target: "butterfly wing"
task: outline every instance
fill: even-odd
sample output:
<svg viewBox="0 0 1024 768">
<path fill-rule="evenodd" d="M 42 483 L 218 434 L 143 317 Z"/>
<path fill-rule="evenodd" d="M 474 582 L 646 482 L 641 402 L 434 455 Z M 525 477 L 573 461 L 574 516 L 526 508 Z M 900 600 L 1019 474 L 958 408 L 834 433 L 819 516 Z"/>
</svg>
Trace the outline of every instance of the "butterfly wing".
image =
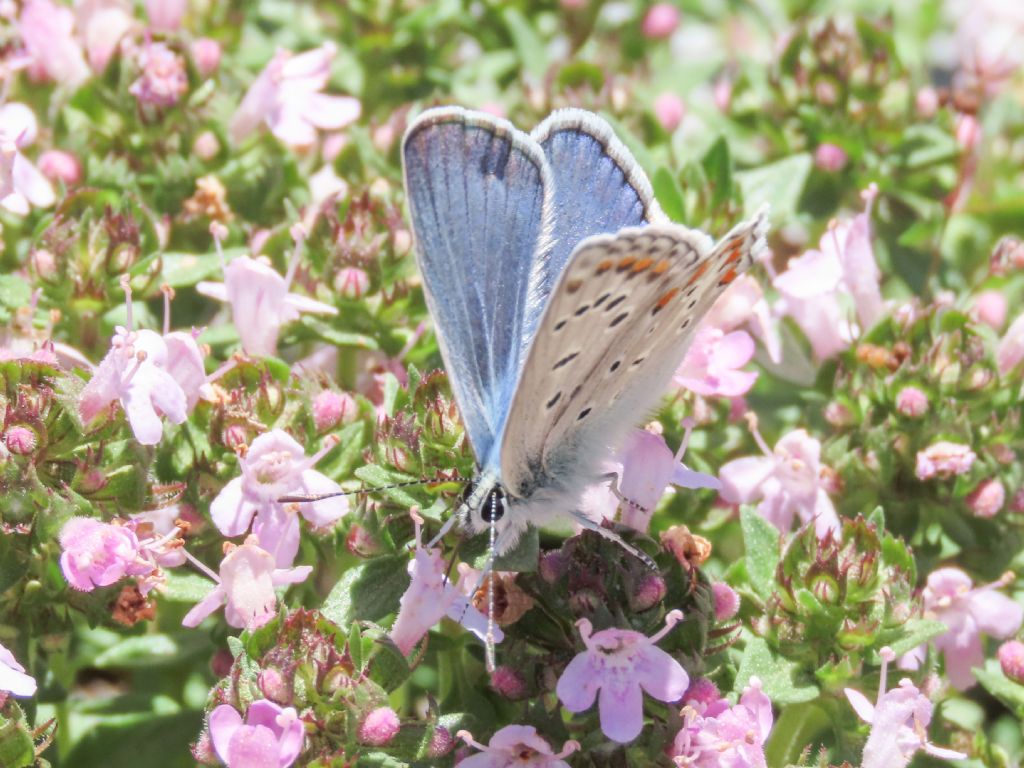
<svg viewBox="0 0 1024 768">
<path fill-rule="evenodd" d="M 529 288 L 534 261 L 547 255 L 552 207 L 550 174 L 541 148 L 526 134 L 490 115 L 454 108 L 436 108 L 423 113 L 408 129 L 402 147 L 404 177 L 419 269 L 423 277 L 425 293 L 451 384 L 478 462 L 486 462 L 502 429 L 527 346 L 524 337 L 528 317 L 540 316 Z"/>
<path fill-rule="evenodd" d="M 655 199 L 648 179 L 629 151 L 616 136 L 610 125 L 593 113 L 578 109 L 562 109 L 553 113 L 535 128 L 531 136 L 543 149 L 554 179 L 554 211 L 553 246 L 548 258 L 538 265 L 543 272 L 536 276 L 539 292 L 546 297 L 562 272 L 575 246 L 591 235 L 619 232 L 622 228 L 667 220 Z"/>
<path fill-rule="evenodd" d="M 766 219 L 759 215 L 755 220 L 739 225 L 715 246 L 705 234 L 671 223 L 628 228 L 615 234 L 591 237 L 579 244 L 555 286 L 526 361 L 511 409 L 501 448 L 502 473 L 506 488 L 515 496 L 528 499 L 537 489 L 579 490 L 571 487 L 590 478 L 597 461 L 658 403 L 683 356 L 702 315 L 733 279 L 747 269 L 764 243 Z"/>
</svg>

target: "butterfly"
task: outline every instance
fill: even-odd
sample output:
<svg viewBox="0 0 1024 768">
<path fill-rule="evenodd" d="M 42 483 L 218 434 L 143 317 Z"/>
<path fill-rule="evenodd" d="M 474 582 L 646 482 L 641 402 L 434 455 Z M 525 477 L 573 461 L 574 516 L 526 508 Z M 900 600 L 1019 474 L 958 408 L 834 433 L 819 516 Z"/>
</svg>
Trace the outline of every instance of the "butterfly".
<svg viewBox="0 0 1024 768">
<path fill-rule="evenodd" d="M 502 118 L 453 106 L 426 110 L 407 129 L 401 148 L 405 186 L 417 261 L 438 343 L 478 469 L 457 510 L 430 544 L 435 543 L 459 520 L 470 534 L 489 529 L 492 557 L 509 552 L 530 526 L 540 527 L 568 520 L 609 535 L 577 509 L 582 491 L 599 478 L 599 463 L 657 406 L 702 317 L 720 293 L 756 260 L 765 245 L 767 222 L 764 212 L 737 226 L 716 244 L 708 234 L 671 222 L 657 203 L 647 176 L 605 120 L 580 108 L 557 110 L 527 135 Z"/>
</svg>

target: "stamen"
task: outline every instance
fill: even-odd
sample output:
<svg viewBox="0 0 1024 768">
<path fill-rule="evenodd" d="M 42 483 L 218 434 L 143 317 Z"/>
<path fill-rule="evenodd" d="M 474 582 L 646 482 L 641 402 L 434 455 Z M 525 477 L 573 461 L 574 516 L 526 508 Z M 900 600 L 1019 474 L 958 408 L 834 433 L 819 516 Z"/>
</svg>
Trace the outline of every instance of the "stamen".
<svg viewBox="0 0 1024 768">
<path fill-rule="evenodd" d="M 759 432 L 757 414 L 751 411 L 749 411 L 743 415 L 747 422 L 748 427 L 756 443 L 765 455 L 771 457 L 773 452 Z"/>
<path fill-rule="evenodd" d="M 879 652 L 882 662 L 880 677 L 879 695 L 876 702 L 876 706 L 880 706 L 883 697 L 887 690 L 887 675 L 889 663 L 895 660 L 896 655 L 892 648 L 888 646 L 884 646 Z"/>
<path fill-rule="evenodd" d="M 676 462 L 680 462 L 685 454 L 691 437 L 692 432 L 696 424 L 695 420 L 691 417 L 685 417 L 681 423 L 685 431 L 680 445 L 674 457 Z"/>
<path fill-rule="evenodd" d="M 675 626 L 683 619 L 683 612 L 678 609 L 673 609 L 665 616 L 665 626 L 654 635 L 650 637 L 650 642 L 653 644 L 658 642 Z"/>
<path fill-rule="evenodd" d="M 307 233 L 305 228 L 302 223 L 295 223 L 289 230 L 294 242 L 294 246 L 285 277 L 285 291 L 289 290 L 299 263 L 300 258 Z"/>
<path fill-rule="evenodd" d="M 456 737 L 460 739 L 468 745 L 482 751 L 486 751 L 487 747 L 476 741 L 468 730 L 460 730 L 456 733 Z"/>
<path fill-rule="evenodd" d="M 214 582 L 219 584 L 221 580 L 218 574 L 213 571 L 207 566 L 192 555 L 185 547 L 181 549 L 188 561 L 205 575 L 212 579 Z"/>
<path fill-rule="evenodd" d="M 164 298 L 163 335 L 169 334 L 171 322 L 171 302 L 175 295 L 173 288 L 165 283 L 159 286 Z"/>
<path fill-rule="evenodd" d="M 132 297 L 132 290 L 130 284 L 130 277 L 127 275 L 122 275 L 120 279 L 120 284 L 125 294 L 127 315 L 126 327 L 129 332 L 134 331 L 133 322 Z"/>
<path fill-rule="evenodd" d="M 218 255 L 220 261 L 222 273 L 226 271 L 226 262 L 223 250 L 222 241 L 226 239 L 228 235 L 228 230 L 226 226 L 219 222 L 215 221 L 210 224 L 210 233 L 214 241 L 215 249 Z"/>
</svg>

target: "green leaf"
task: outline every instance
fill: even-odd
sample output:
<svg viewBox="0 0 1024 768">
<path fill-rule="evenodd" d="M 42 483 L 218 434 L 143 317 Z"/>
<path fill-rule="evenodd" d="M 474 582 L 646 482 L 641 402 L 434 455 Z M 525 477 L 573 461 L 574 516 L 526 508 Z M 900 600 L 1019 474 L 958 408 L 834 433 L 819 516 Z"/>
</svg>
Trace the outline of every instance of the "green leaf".
<svg viewBox="0 0 1024 768">
<path fill-rule="evenodd" d="M 781 715 L 774 725 L 765 748 L 765 757 L 769 768 L 780 768 L 797 764 L 804 749 L 817 743 L 816 739 L 833 729 L 833 719 L 825 709 L 816 703 L 802 703 L 783 708 Z"/>
<path fill-rule="evenodd" d="M 208 578 L 194 573 L 168 568 L 165 572 L 167 580 L 165 588 L 160 594 L 161 599 L 173 602 L 196 603 L 203 599 L 216 585 Z"/>
<path fill-rule="evenodd" d="M 101 718 L 90 726 L 61 764 L 69 766 L 145 766 L 149 768 L 192 768 L 195 764 L 186 745 L 195 738 L 202 728 L 203 714 L 200 710 L 163 715 L 146 711 Z"/>
<path fill-rule="evenodd" d="M 397 611 L 400 598 L 410 583 L 407 567 L 409 559 L 406 554 L 379 557 L 368 560 L 346 571 L 330 592 L 324 602 L 322 612 L 326 618 L 341 626 L 347 626 L 357 620 L 377 621 Z"/>
<path fill-rule="evenodd" d="M 177 252 L 171 252 L 161 255 L 162 272 L 161 277 L 162 281 L 174 288 L 190 287 L 201 281 L 219 277 L 221 272 L 221 262 L 217 253 L 200 254 Z M 237 247 L 224 250 L 225 262 L 230 262 L 233 258 L 246 254 L 246 248 Z"/>
<path fill-rule="evenodd" d="M 991 694 L 1016 712 L 1018 718 L 1024 717 L 1024 686 L 1010 679 L 1002 672 L 999 662 L 994 659 L 989 659 L 983 668 L 974 668 L 973 672 L 979 683 Z"/>
<path fill-rule="evenodd" d="M 175 663 L 194 655 L 205 649 L 209 649 L 210 644 L 205 635 L 193 631 L 176 635 L 158 634 L 150 634 L 125 638 L 116 644 L 100 653 L 92 663 L 96 668 L 148 668 L 155 665 Z"/>
<path fill-rule="evenodd" d="M 704 156 L 701 162 L 711 189 L 711 206 L 716 208 L 728 202 L 732 195 L 732 166 L 728 143 L 724 137 L 719 137 Z"/>
<path fill-rule="evenodd" d="M 790 219 L 796 212 L 799 200 L 812 167 L 812 159 L 809 153 L 800 153 L 758 168 L 736 173 L 735 177 L 743 194 L 744 210 L 745 216 L 751 217 L 764 205 L 769 205 L 772 218 L 777 221 Z"/>
<path fill-rule="evenodd" d="M 760 638 L 751 638 L 747 643 L 735 681 L 735 690 L 740 691 L 749 684 L 750 678 L 755 676 L 760 679 L 764 691 L 773 702 L 778 705 L 802 703 L 816 699 L 821 693 L 815 684 L 798 684 L 794 678 L 799 671 L 799 665 L 782 657 L 774 656 L 766 641 Z"/>
<path fill-rule="evenodd" d="M 27 768 L 35 763 L 34 743 L 21 709 L 16 706 L 8 708 L 8 714 L 18 715 L 10 718 L 0 714 L 0 766 L 7 768 Z"/>
<path fill-rule="evenodd" d="M 655 172 L 652 182 L 653 189 L 655 197 L 668 217 L 674 221 L 681 221 L 686 218 L 685 205 L 682 190 L 677 179 L 671 171 L 664 167 L 659 167 Z"/>
<path fill-rule="evenodd" d="M 949 630 L 943 622 L 923 619 L 911 619 L 900 627 L 887 629 L 879 633 L 874 643 L 876 648 L 890 646 L 898 657 Z M 872 653 L 871 662 L 876 665 L 882 663 L 877 651 Z"/>
<path fill-rule="evenodd" d="M 386 469 L 377 465 L 366 465 L 355 470 L 356 477 L 366 483 L 368 488 L 379 488 L 400 483 L 419 480 L 414 476 L 406 475 L 395 470 Z M 377 491 L 382 495 L 405 507 L 409 507 L 421 504 L 418 499 L 412 496 L 402 487 Z"/>
<path fill-rule="evenodd" d="M 780 557 L 780 536 L 778 530 L 758 514 L 752 507 L 744 506 L 741 510 L 741 527 L 744 539 L 746 568 L 752 587 L 763 598 L 769 598 L 776 586 L 775 575 Z"/>
<path fill-rule="evenodd" d="M 548 58 L 544 43 L 526 17 L 516 7 L 506 7 L 502 15 L 524 70 L 534 77 L 539 83 L 544 76 L 548 67 Z"/>
</svg>

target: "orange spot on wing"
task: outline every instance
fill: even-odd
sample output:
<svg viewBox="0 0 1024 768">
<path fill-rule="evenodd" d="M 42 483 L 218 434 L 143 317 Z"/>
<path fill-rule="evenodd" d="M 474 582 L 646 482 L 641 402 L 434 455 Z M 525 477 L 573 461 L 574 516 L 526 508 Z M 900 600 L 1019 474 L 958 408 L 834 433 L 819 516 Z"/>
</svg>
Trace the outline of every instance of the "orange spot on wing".
<svg viewBox="0 0 1024 768">
<path fill-rule="evenodd" d="M 643 258 L 638 261 L 633 265 L 632 270 L 633 273 L 638 273 L 642 272 L 648 268 L 653 264 L 653 258 Z"/>
<path fill-rule="evenodd" d="M 681 290 L 677 287 L 668 291 L 659 298 L 656 304 L 656 306 L 660 309 L 664 308 L 679 292 Z"/>
<path fill-rule="evenodd" d="M 620 271 L 627 269 L 633 265 L 638 259 L 634 256 L 627 256 L 618 261 L 617 269 Z"/>
<path fill-rule="evenodd" d="M 610 269 L 615 265 L 612 259 L 604 259 L 597 265 L 596 270 L 596 274 L 602 274 Z"/>
<path fill-rule="evenodd" d="M 740 259 L 742 252 L 741 244 L 737 244 L 731 248 L 728 256 L 725 261 L 730 264 L 736 262 Z"/>
<path fill-rule="evenodd" d="M 708 262 L 704 261 L 696 268 L 693 274 L 687 283 L 687 287 L 694 284 L 704 273 L 708 267 Z"/>
<path fill-rule="evenodd" d="M 657 275 L 663 274 L 666 270 L 667 271 L 671 264 L 669 260 L 662 259 L 653 267 L 652 272 Z"/>
<path fill-rule="evenodd" d="M 723 274 L 719 282 L 719 285 L 728 285 L 737 277 L 737 273 L 735 269 L 730 269 L 725 273 Z"/>
</svg>

